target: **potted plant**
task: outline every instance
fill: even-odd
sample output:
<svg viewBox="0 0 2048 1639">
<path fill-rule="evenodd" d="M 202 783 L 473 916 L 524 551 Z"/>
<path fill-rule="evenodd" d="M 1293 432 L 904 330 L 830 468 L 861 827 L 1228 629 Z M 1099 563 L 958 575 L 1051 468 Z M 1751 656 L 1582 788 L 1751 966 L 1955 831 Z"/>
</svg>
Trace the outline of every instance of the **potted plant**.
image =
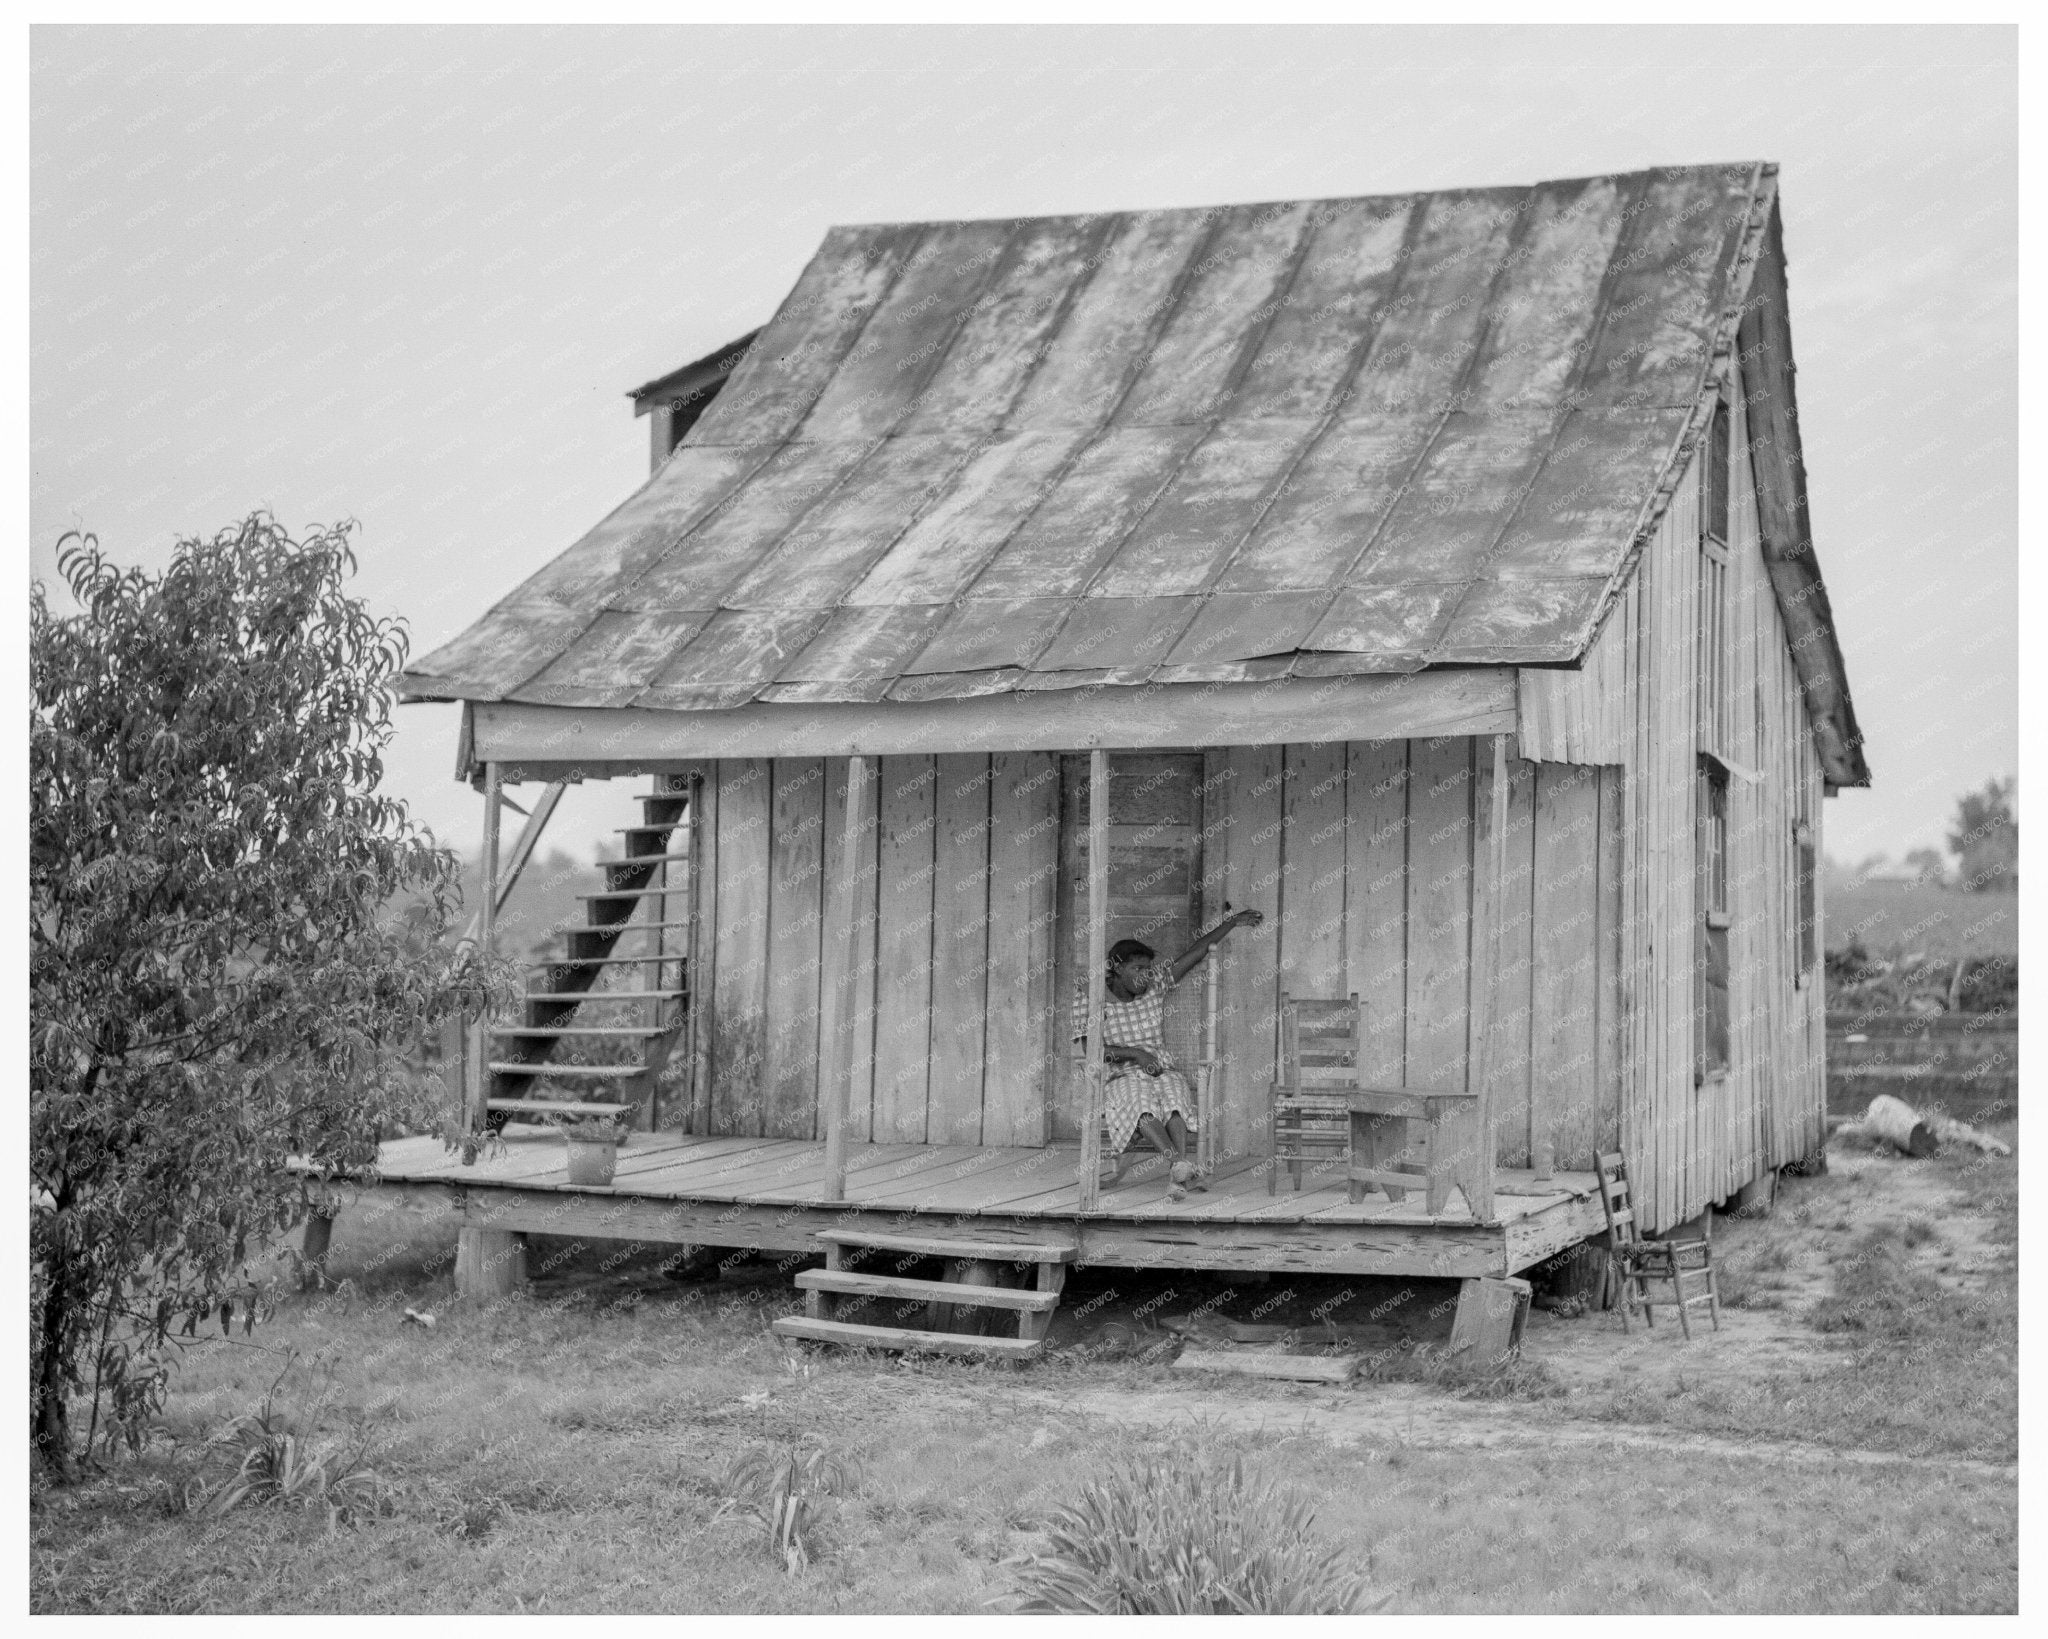
<svg viewBox="0 0 2048 1639">
<path fill-rule="evenodd" d="M 573 1184 L 589 1186 L 609 1185 L 614 1177 L 617 1147 L 625 1140 L 627 1128 L 617 1118 L 607 1116 L 566 1124 L 563 1129 L 566 1142 L 569 1181 Z"/>
</svg>

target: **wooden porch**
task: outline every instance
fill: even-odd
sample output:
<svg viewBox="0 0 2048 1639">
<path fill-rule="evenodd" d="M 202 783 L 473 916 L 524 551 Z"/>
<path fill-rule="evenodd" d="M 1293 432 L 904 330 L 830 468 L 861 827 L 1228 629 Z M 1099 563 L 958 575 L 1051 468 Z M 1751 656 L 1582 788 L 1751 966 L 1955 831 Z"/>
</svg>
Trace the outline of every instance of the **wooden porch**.
<svg viewBox="0 0 2048 1639">
<path fill-rule="evenodd" d="M 1431 1218 L 1419 1190 L 1397 1204 L 1376 1193 L 1354 1205 L 1337 1166 L 1268 1193 L 1266 1160 L 1252 1157 L 1222 1164 L 1204 1189 L 1170 1201 L 1164 1159 L 1134 1157 L 1117 1183 L 1105 1182 L 1093 1207 L 1081 1207 L 1076 1146 L 1008 1147 L 913 1144 L 847 1145 L 844 1200 L 828 1195 L 826 1145 L 816 1141 L 638 1132 L 619 1153 L 614 1182 L 597 1188 L 570 1184 L 561 1135 L 547 1129 L 512 1126 L 498 1152 L 467 1167 L 434 1136 L 385 1143 L 376 1187 L 406 1194 L 422 1210 L 457 1214 L 464 1228 L 803 1253 L 821 1251 L 816 1231 L 851 1227 L 934 1236 L 955 1232 L 982 1242 L 1046 1242 L 1053 1231 L 1089 1264 L 1471 1278 L 1521 1270 L 1603 1230 L 1593 1173 L 1559 1173 L 1539 1187 L 1530 1171 L 1496 1170 L 1492 1217 L 1480 1222 L 1455 1197 L 1453 1211 Z"/>
</svg>

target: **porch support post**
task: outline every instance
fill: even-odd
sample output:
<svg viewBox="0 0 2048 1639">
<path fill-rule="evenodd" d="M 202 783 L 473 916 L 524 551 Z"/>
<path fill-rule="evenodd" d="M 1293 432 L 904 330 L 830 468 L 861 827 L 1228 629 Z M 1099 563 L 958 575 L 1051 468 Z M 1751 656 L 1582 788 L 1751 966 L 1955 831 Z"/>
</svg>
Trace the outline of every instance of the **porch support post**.
<svg viewBox="0 0 2048 1639">
<path fill-rule="evenodd" d="M 838 894 L 846 942 L 843 962 L 827 964 L 834 977 L 822 999 L 821 1037 L 827 1056 L 820 1087 L 825 1154 L 824 1199 L 835 1202 L 845 1200 L 846 1132 L 852 1082 L 855 1075 L 853 1017 L 861 952 L 859 903 L 861 844 L 865 824 L 872 759 L 859 755 L 849 758 Z"/>
<path fill-rule="evenodd" d="M 464 1227 L 458 1233 L 456 1284 L 459 1298 L 480 1300 L 508 1294 L 525 1280 L 524 1236 L 505 1231 Z M 481 866 L 481 902 L 478 915 L 478 943 L 487 956 L 495 951 L 502 801 L 502 764 L 492 761 L 485 768 L 486 807 Z M 487 1124 L 489 1033 L 489 1014 L 485 1009 L 471 1021 L 469 1039 L 469 1130 L 481 1133 Z"/>
<path fill-rule="evenodd" d="M 1095 749 L 1090 755 L 1088 890 L 1088 978 L 1087 1061 L 1081 1113 L 1078 1203 L 1081 1212 L 1093 1211 L 1099 1204 L 1101 1147 L 1104 1112 L 1104 1022 L 1107 938 L 1107 881 L 1109 782 L 1106 751 Z"/>
<path fill-rule="evenodd" d="M 1475 1217 L 1485 1223 L 1494 1216 L 1494 1163 L 1496 1151 L 1494 1093 L 1495 1069 L 1499 1057 L 1496 1038 L 1499 1025 L 1508 801 L 1507 734 L 1492 736 L 1492 765 L 1484 889 L 1487 896 L 1483 951 L 1475 953 L 1480 962 L 1479 993 L 1484 1011 L 1473 1072 L 1477 1115 L 1476 1154 L 1466 1172 L 1468 1202 Z"/>
<path fill-rule="evenodd" d="M 476 922 L 478 943 L 487 955 L 495 951 L 495 927 L 498 904 L 499 846 L 502 799 L 502 765 L 493 761 L 485 766 L 486 805 L 480 879 L 482 888 Z M 488 1083 L 488 1018 L 480 1012 L 469 1024 L 467 1047 L 466 1124 L 471 1131 L 484 1130 Z"/>
</svg>

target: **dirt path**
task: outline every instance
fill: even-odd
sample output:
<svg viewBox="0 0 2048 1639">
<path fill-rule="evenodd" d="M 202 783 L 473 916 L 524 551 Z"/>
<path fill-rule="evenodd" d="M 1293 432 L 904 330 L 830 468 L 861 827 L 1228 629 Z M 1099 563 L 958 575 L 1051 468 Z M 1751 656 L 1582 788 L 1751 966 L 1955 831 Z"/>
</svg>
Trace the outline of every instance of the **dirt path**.
<svg viewBox="0 0 2048 1639">
<path fill-rule="evenodd" d="M 1830 1293 L 1833 1267 L 1872 1227 L 1923 1225 L 1911 1254 L 1927 1274 L 1962 1291 L 1974 1290 L 2015 1255 L 1994 1233 L 1994 1220 L 1948 1168 L 1837 1146 L 1824 1179 L 1785 1179 L 1770 1219 L 1718 1221 L 1714 1249 L 1726 1283 L 1739 1279 L 1750 1288 L 1745 1307 L 1725 1306 L 1718 1332 L 1697 1321 L 1689 1342 L 1669 1314 L 1654 1328 L 1623 1333 L 1616 1313 L 1562 1320 L 1542 1310 L 1532 1315 L 1524 1349 L 1564 1391 L 1555 1399 L 1488 1401 L 1458 1399 L 1423 1383 L 1371 1383 L 1344 1390 L 1202 1374 L 1159 1388 L 1106 1385 L 1023 1387 L 1015 1402 L 1036 1406 L 1054 1424 L 1077 1413 L 1126 1425 L 1161 1427 L 1198 1423 L 1280 1436 L 1309 1434 L 1339 1445 L 1392 1451 L 1401 1448 L 1628 1450 L 1712 1454 L 1780 1464 L 1913 1465 L 2004 1480 L 2016 1477 L 2016 1463 L 1737 1438 L 1601 1417 L 1597 1411 L 1631 1389 L 1655 1396 L 1713 1386 L 1732 1393 L 1763 1392 L 1772 1380 L 1834 1367 L 1846 1345 L 1803 1319 L 1814 1302 Z"/>
</svg>

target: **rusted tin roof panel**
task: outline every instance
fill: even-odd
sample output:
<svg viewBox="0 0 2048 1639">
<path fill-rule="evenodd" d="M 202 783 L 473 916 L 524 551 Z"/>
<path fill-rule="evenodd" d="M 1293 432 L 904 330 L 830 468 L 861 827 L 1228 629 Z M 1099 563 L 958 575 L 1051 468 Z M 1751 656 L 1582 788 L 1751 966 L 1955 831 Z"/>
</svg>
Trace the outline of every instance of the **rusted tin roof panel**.
<svg viewBox="0 0 2048 1639">
<path fill-rule="evenodd" d="M 1411 224 L 1420 212 L 1415 198 L 1369 198 L 1319 203 L 1311 213 L 1309 242 L 1285 297 L 1267 325 L 1227 411 L 1230 418 L 1321 417 L 1333 409 L 1375 333 L 1380 315 L 1396 294 L 1405 264 L 1404 249 Z"/>
<path fill-rule="evenodd" d="M 968 698 L 1016 690 L 1409 671 L 1428 664 L 1574 660 L 1658 509 L 1714 350 L 1728 346 L 1776 183 L 1768 169 L 1744 164 L 1442 193 L 1020 220 L 835 228 L 679 448 L 642 489 L 467 633 L 407 672 L 412 695 L 695 708 L 744 702 Z"/>
<path fill-rule="evenodd" d="M 742 444 L 781 441 L 790 437 L 832 381 L 928 230 L 921 226 L 883 225 L 833 228 L 773 319 L 755 341 L 728 383 L 687 434 L 691 444 Z"/>
<path fill-rule="evenodd" d="M 1606 325 L 1587 367 L 1581 402 L 1598 406 L 1637 404 L 1689 407 L 1720 332 L 1730 292 L 1729 275 L 1760 194 L 1755 167 L 1742 166 L 1647 173 L 1626 253 L 1615 267 Z"/>
<path fill-rule="evenodd" d="M 1209 587 L 1261 518 L 1278 487 L 1319 433 L 1320 423 L 1301 419 L 1224 423 L 1191 451 L 1088 589 L 1091 596 L 1173 596 L 1197 594 Z"/>
<path fill-rule="evenodd" d="M 1165 488 L 1203 435 L 1201 426 L 1114 428 L 1083 449 L 1055 483 L 1049 495 L 1002 548 L 970 589 L 970 597 L 1078 597 Z"/>
<path fill-rule="evenodd" d="M 971 444 L 958 437 L 906 436 L 855 447 L 869 452 L 774 545 L 759 557 L 751 570 L 722 594 L 722 605 L 736 609 L 833 607 L 926 508 L 942 494 L 971 451 Z M 791 446 L 816 450 L 827 472 L 838 472 L 849 452 L 846 445 Z"/>
<path fill-rule="evenodd" d="M 632 703 L 644 706 L 690 709 L 701 691 L 709 691 L 723 704 L 743 703 L 775 680 L 783 667 L 806 647 L 830 617 L 830 610 L 806 609 L 766 611 L 718 611 Z"/>
<path fill-rule="evenodd" d="M 1162 211 L 1120 217 L 1092 267 L 1077 264 L 1071 305 L 1010 416 L 1011 427 L 1099 427 L 1107 421 L 1145 361 L 1184 274 L 1209 237 L 1215 212 Z"/>
<path fill-rule="evenodd" d="M 1165 659 L 1174 666 L 1187 667 L 1287 654 L 1299 648 L 1328 606 L 1332 593 L 1320 591 L 1219 592 L 1202 601 L 1199 613 Z"/>
<path fill-rule="evenodd" d="M 778 683 L 893 677 L 925 647 L 939 624 L 952 612 L 949 603 L 919 605 L 851 607 L 837 609 L 807 646 L 777 672 Z"/>
<path fill-rule="evenodd" d="M 1031 599 L 974 599 L 954 604 L 945 623 L 912 663 L 901 668 L 906 675 L 931 674 L 1029 666 L 1058 631 L 1075 603 L 1068 598 L 1051 597 Z"/>
<path fill-rule="evenodd" d="M 1118 220 L 1110 217 L 1068 217 L 1019 222 L 1003 256 L 898 432 L 986 432 L 1000 426 L 1030 379 L 1043 351 L 1055 339 L 1076 291 Z"/>
<path fill-rule="evenodd" d="M 1496 664 L 1533 663 L 1573 659 L 1587 638 L 1609 580 L 1604 574 L 1566 579 L 1536 580 L 1479 580 L 1465 588 L 1447 633 L 1431 647 L 1432 662 Z"/>
<path fill-rule="evenodd" d="M 595 613 L 551 603 L 515 604 L 508 599 L 446 645 L 411 663 L 403 676 L 414 698 L 485 700 L 505 700 L 522 683 L 549 665 L 595 619 Z"/>
<path fill-rule="evenodd" d="M 634 613 L 605 610 L 578 634 L 550 665 L 511 693 L 509 698 L 526 703 L 586 706 L 615 706 L 630 703 L 713 617 L 711 611 Z"/>
</svg>

